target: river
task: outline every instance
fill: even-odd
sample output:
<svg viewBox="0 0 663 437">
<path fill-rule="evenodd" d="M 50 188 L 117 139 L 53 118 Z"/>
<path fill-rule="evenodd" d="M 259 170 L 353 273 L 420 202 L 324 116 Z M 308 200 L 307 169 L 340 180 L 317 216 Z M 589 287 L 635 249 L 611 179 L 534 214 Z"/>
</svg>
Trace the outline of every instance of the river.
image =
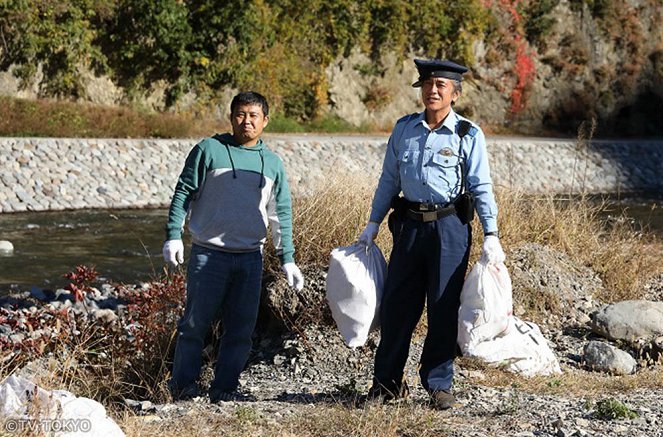
<svg viewBox="0 0 663 437">
<path fill-rule="evenodd" d="M 33 286 L 53 289 L 64 286 L 68 281 L 61 276 L 81 264 L 94 265 L 102 279 L 126 283 L 134 283 L 148 280 L 159 274 L 163 268 L 163 259 L 161 253 L 167 209 L 129 209 L 125 210 L 86 210 L 55 212 L 0 214 L 0 240 L 9 240 L 15 247 L 12 255 L 0 255 L 0 295 L 28 290 Z M 646 227 L 663 239 L 663 210 L 660 199 L 650 199 L 611 200 L 603 216 L 619 216 L 622 211 L 640 227 Z"/>
</svg>

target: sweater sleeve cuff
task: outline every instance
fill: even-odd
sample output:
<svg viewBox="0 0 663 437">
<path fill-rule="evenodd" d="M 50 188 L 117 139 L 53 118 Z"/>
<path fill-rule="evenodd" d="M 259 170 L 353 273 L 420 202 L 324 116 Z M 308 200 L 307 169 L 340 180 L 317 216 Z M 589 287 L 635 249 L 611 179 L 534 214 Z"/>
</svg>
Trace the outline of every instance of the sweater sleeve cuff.
<svg viewBox="0 0 663 437">
<path fill-rule="evenodd" d="M 173 229 L 166 229 L 166 241 L 173 240 L 181 240 L 182 238 L 182 232 L 181 230 Z"/>
<path fill-rule="evenodd" d="M 294 253 L 290 252 L 286 253 L 282 253 L 279 257 L 281 262 L 281 265 L 283 265 L 287 263 L 294 263 Z"/>
</svg>

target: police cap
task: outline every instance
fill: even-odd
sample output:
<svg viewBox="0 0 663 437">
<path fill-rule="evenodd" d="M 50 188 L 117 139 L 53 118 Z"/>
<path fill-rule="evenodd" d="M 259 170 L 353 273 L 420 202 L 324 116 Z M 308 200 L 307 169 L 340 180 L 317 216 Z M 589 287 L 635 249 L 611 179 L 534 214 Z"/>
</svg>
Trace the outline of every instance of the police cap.
<svg viewBox="0 0 663 437">
<path fill-rule="evenodd" d="M 468 68 L 450 61 L 433 59 L 428 60 L 416 59 L 414 61 L 420 76 L 417 81 L 411 85 L 414 87 L 421 87 L 425 80 L 431 77 L 439 77 L 462 81 L 462 74 L 468 71 Z"/>
</svg>

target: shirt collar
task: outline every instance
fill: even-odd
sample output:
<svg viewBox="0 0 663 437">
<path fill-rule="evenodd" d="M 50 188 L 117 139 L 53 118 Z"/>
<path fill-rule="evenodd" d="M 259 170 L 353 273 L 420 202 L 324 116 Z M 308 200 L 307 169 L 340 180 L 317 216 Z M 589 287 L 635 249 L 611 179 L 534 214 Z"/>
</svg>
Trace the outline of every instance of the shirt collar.
<svg viewBox="0 0 663 437">
<path fill-rule="evenodd" d="M 435 130 L 439 131 L 442 127 L 446 127 L 450 132 L 454 133 L 456 124 L 458 120 L 458 116 L 452 108 L 449 113 L 443 122 L 443 124 Z M 425 110 L 418 114 L 417 124 L 421 123 L 422 125 L 427 126 L 430 130 L 430 126 L 427 125 L 425 118 Z"/>
</svg>

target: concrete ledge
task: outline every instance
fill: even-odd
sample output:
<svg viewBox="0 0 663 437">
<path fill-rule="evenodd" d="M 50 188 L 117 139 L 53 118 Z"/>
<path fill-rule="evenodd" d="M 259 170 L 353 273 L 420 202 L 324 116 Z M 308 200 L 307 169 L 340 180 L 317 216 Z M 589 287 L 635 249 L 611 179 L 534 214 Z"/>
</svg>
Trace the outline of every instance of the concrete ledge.
<svg viewBox="0 0 663 437">
<path fill-rule="evenodd" d="M 155 140 L 151 139 L 63 139 L 41 138 L 0 138 L 0 212 L 10 212 L 98 208 L 167 207 L 187 154 L 197 141 L 192 139 Z M 568 193 L 572 192 L 603 193 L 657 191 L 663 190 L 663 141 L 596 141 L 583 148 L 577 147 L 574 140 L 523 138 L 489 138 L 489 152 L 493 178 L 496 185 L 522 189 L 531 193 Z M 378 178 L 388 137 L 280 135 L 266 137 L 267 144 L 284 159 L 293 194 L 303 196 L 330 175 L 342 173 L 362 173 L 371 178 Z"/>
</svg>

